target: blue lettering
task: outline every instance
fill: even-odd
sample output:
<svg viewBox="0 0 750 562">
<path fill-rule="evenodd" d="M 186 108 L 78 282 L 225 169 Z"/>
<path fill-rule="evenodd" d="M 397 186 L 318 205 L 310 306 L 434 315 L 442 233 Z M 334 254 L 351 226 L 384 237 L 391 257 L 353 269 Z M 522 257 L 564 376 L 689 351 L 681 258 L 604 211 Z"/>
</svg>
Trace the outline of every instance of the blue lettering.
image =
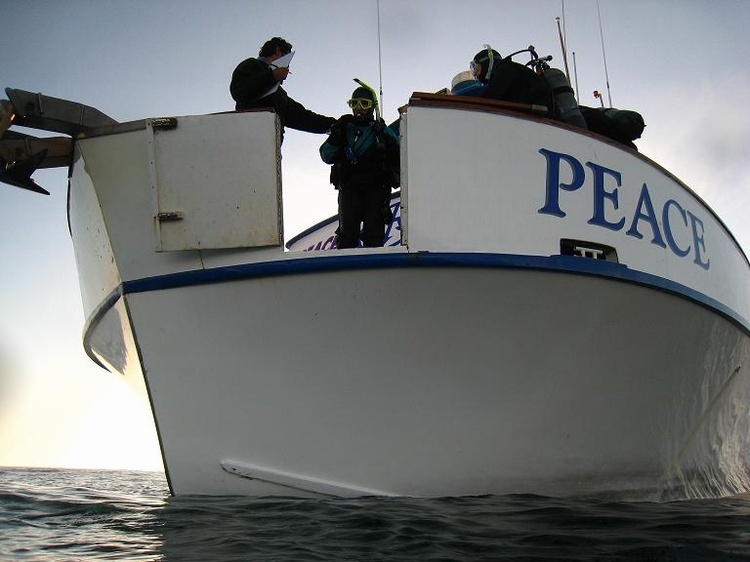
<svg viewBox="0 0 750 562">
<path fill-rule="evenodd" d="M 686 209 L 673 199 L 666 200 L 662 207 L 655 206 L 647 184 L 643 183 L 626 235 L 643 240 L 645 235 L 639 231 L 646 222 L 652 233 L 650 244 L 668 249 L 681 259 L 693 253 L 693 263 L 706 270 L 711 266 L 707 253 L 704 224 L 702 220 Z M 573 192 L 580 189 L 587 180 L 587 172 L 579 160 L 568 154 L 541 148 L 538 152 L 545 157 L 547 165 L 545 203 L 537 212 L 563 218 L 567 216 L 560 206 L 561 191 Z M 622 213 L 619 208 L 619 190 L 622 186 L 621 172 L 587 161 L 585 165 L 592 171 L 592 192 L 593 214 L 587 223 L 620 232 L 625 225 L 628 213 Z M 560 176 L 571 179 L 567 184 Z M 562 170 L 564 161 L 566 169 Z"/>
<path fill-rule="evenodd" d="M 708 270 L 710 264 L 710 260 L 704 261 L 701 256 L 701 249 L 705 254 L 704 227 L 702 221 L 692 213 L 688 212 L 690 219 L 692 228 L 695 253 L 694 263 L 703 269 Z"/>
<path fill-rule="evenodd" d="M 547 161 L 547 174 L 546 197 L 545 205 L 537 211 L 540 213 L 561 217 L 565 217 L 566 213 L 562 211 L 559 205 L 559 190 L 574 191 L 580 188 L 583 184 L 585 177 L 585 173 L 583 167 L 578 160 L 567 154 L 555 152 L 540 148 L 539 152 L 544 155 Z M 560 163 L 562 159 L 569 165 L 572 172 L 572 179 L 570 183 L 565 184 L 560 182 Z"/>
<path fill-rule="evenodd" d="M 662 247 L 666 247 L 661 234 L 658 222 L 651 198 L 646 184 L 644 183 L 642 187 L 641 193 L 637 204 L 635 213 L 629 229 L 626 234 L 642 240 L 643 236 L 638 230 L 638 221 L 645 220 L 651 227 L 653 235 L 651 243 Z"/>
<path fill-rule="evenodd" d="M 673 235 L 672 225 L 669 212 L 672 207 L 676 208 L 682 220 L 683 224 L 687 227 L 688 224 L 686 211 L 674 200 L 670 199 L 664 205 L 662 213 L 662 219 L 664 226 L 664 231 L 669 247 L 677 256 L 682 257 L 686 256 L 692 248 L 689 246 L 684 250 L 679 247 Z"/>
<path fill-rule="evenodd" d="M 385 246 L 398 246 L 401 242 L 401 234 L 400 236 L 401 229 L 400 202 L 398 201 L 391 205 L 391 210 L 393 219 L 387 226 L 385 234 Z M 395 236 L 395 241 L 391 242 L 391 237 Z M 393 230 L 397 231 L 392 233 Z"/>
<path fill-rule="evenodd" d="M 588 223 L 617 231 L 621 229 L 625 223 L 624 216 L 617 222 L 609 222 L 605 217 L 605 200 L 611 200 L 614 209 L 618 209 L 618 192 L 617 187 L 621 186 L 621 174 L 618 172 L 590 162 L 585 164 L 594 171 L 594 213 Z M 610 191 L 606 191 L 605 186 L 605 173 L 616 179 L 616 187 Z"/>
</svg>

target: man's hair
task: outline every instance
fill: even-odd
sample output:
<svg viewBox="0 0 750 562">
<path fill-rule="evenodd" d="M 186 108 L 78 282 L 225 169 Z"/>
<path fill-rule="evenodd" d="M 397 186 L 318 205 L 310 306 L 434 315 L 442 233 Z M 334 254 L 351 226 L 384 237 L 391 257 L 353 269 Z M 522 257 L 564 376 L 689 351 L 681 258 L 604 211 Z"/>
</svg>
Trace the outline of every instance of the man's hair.
<svg viewBox="0 0 750 562">
<path fill-rule="evenodd" d="M 277 48 L 281 50 L 282 55 L 288 54 L 292 49 L 292 45 L 284 39 L 280 37 L 273 37 L 264 44 L 260 50 L 259 55 L 261 57 L 267 57 L 274 54 L 276 52 Z"/>
</svg>

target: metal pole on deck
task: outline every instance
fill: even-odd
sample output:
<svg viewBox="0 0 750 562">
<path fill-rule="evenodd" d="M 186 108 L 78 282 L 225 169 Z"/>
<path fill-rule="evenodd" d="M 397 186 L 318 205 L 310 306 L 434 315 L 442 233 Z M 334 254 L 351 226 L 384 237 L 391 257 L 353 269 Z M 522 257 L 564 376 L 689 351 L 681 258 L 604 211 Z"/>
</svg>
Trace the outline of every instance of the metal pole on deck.
<svg viewBox="0 0 750 562">
<path fill-rule="evenodd" d="M 608 95 L 609 107 L 612 108 L 612 102 L 610 86 L 608 74 L 604 39 L 602 26 L 599 0 L 597 0 L 597 9 L 599 25 L 601 43 L 605 75 L 606 86 Z M 602 102 L 603 105 L 603 99 Z"/>
<path fill-rule="evenodd" d="M 379 75 L 379 93 L 380 99 L 379 104 L 381 107 L 381 117 L 384 111 L 383 102 L 383 92 L 382 69 L 381 39 L 380 18 L 380 0 L 377 0 L 377 24 L 378 46 L 378 53 Z"/>
<path fill-rule="evenodd" d="M 567 56 L 565 41 L 563 35 L 560 22 L 561 17 L 557 17 L 556 19 L 561 47 L 565 69 L 566 76 L 570 84 L 571 80 L 568 63 Z"/>
</svg>

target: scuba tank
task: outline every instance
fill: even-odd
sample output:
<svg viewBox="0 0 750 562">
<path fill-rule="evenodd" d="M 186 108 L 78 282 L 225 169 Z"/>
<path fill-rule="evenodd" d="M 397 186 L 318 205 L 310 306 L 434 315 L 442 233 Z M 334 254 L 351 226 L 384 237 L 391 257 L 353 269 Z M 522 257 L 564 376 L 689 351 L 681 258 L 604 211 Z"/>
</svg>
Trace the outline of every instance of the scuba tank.
<svg viewBox="0 0 750 562">
<path fill-rule="evenodd" d="M 583 129 L 588 128 L 574 95 L 574 92 L 566 76 L 561 70 L 550 67 L 548 63 L 552 60 L 552 56 L 539 57 L 533 45 L 511 54 L 507 58 L 525 52 L 530 52 L 531 60 L 525 64 L 534 70 L 536 74 L 542 76 L 552 95 L 554 108 L 553 118 Z"/>
<path fill-rule="evenodd" d="M 587 125 L 574 96 L 574 92 L 569 83 L 566 76 L 561 70 L 554 68 L 544 68 L 543 75 L 553 94 L 555 105 L 554 118 L 580 128 L 587 129 Z"/>
</svg>

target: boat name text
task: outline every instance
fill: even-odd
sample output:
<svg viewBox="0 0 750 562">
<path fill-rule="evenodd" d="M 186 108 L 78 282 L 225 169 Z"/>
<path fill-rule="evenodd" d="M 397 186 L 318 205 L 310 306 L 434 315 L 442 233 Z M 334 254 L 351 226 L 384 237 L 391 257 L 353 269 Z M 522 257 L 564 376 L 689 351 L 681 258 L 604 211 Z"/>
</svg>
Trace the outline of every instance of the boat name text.
<svg viewBox="0 0 750 562">
<path fill-rule="evenodd" d="M 666 200 L 657 211 L 647 185 L 643 183 L 632 217 L 628 223 L 626 216 L 619 208 L 619 189 L 622 185 L 622 173 L 592 162 L 586 162 L 585 166 L 590 170 L 592 179 L 593 213 L 587 223 L 619 232 L 628 225 L 625 235 L 644 240 L 643 230 L 652 237 L 649 243 L 669 250 L 681 259 L 690 255 L 694 263 L 705 270 L 709 269 L 710 261 L 707 256 L 704 225 L 701 219 L 673 199 Z M 567 215 L 561 208 L 561 191 L 576 192 L 586 183 L 587 174 L 583 164 L 573 156 L 541 148 L 539 152 L 545 157 L 547 163 L 545 204 L 537 212 L 562 218 Z M 562 167 L 567 168 L 564 177 L 573 176 L 568 184 L 561 181 Z"/>
</svg>

